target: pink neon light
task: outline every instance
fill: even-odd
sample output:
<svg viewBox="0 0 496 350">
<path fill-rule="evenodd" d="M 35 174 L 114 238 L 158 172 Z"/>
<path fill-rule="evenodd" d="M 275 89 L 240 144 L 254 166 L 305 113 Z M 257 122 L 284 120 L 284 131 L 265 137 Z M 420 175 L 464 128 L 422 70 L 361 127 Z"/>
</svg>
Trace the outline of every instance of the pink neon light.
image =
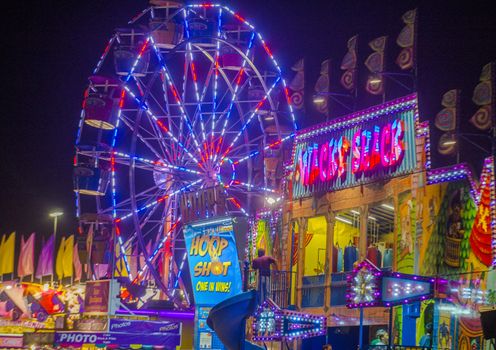
<svg viewBox="0 0 496 350">
<path fill-rule="evenodd" d="M 400 120 L 396 120 L 392 123 L 388 123 L 383 127 L 381 133 L 379 126 L 374 126 L 373 131 L 358 129 L 353 136 L 351 144 L 344 136 L 329 141 L 319 145 L 315 144 L 306 149 L 301 149 L 299 154 L 300 182 L 304 185 L 309 185 L 314 184 L 317 178 L 322 182 L 330 181 L 346 175 L 348 158 L 351 149 L 351 170 L 353 174 L 359 174 L 376 170 L 379 164 L 379 157 L 381 166 L 387 169 L 398 165 L 402 161 L 405 151 L 404 138 L 404 122 Z"/>
</svg>

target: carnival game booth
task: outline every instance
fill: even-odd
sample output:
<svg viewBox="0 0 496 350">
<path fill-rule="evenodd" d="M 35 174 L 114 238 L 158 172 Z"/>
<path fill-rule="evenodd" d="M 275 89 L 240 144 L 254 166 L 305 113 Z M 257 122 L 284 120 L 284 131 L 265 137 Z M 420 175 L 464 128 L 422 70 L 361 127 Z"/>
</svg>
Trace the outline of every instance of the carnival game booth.
<svg viewBox="0 0 496 350">
<path fill-rule="evenodd" d="M 465 163 L 442 169 L 431 169 L 428 123 L 419 123 L 417 96 L 414 94 L 298 132 L 294 148 L 292 172 L 290 178 L 288 210 L 291 216 L 288 238 L 286 263 L 289 270 L 297 271 L 292 293 L 296 306 L 305 311 L 326 314 L 330 343 L 337 347 L 356 347 L 358 340 L 359 310 L 345 308 L 347 291 L 346 277 L 354 268 L 357 262 L 366 259 L 382 271 L 440 278 L 465 286 L 465 293 L 491 296 L 491 284 L 485 281 L 495 272 L 491 269 L 494 258 L 494 224 L 494 208 L 489 204 L 494 196 L 494 179 L 491 158 L 486 160 L 480 181 Z M 473 342 L 483 345 L 482 330 L 477 311 L 480 305 L 495 303 L 487 298 L 460 304 L 461 291 L 452 295 L 441 295 L 416 305 L 408 304 L 394 307 L 393 330 L 394 344 L 416 346 L 428 332 L 432 333 L 432 346 L 441 341 L 445 348 L 458 349 L 458 345 L 447 341 L 447 333 L 453 340 L 455 334 L 463 339 L 462 345 Z M 364 309 L 363 321 L 366 346 L 380 328 L 387 329 L 389 309 L 382 307 Z M 470 323 L 459 318 L 449 324 L 441 315 L 447 310 L 473 304 Z M 322 346 L 323 338 L 312 343 L 302 342 L 302 349 Z M 445 306 L 438 306 L 447 302 L 457 305 Z"/>
</svg>

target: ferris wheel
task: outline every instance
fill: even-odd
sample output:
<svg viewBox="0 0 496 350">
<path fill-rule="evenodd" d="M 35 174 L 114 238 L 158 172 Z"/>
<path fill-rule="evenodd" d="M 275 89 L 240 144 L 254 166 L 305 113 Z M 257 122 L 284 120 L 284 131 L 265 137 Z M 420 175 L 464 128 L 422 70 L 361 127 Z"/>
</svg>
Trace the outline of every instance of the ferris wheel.
<svg viewBox="0 0 496 350">
<path fill-rule="evenodd" d="M 181 277 L 187 255 L 180 228 L 186 220 L 226 215 L 249 216 L 263 206 L 264 197 L 281 197 L 285 161 L 290 157 L 291 148 L 290 141 L 296 132 L 296 123 L 280 67 L 263 38 L 249 22 L 226 6 L 215 4 L 184 5 L 169 1 L 152 1 L 150 6 L 131 20 L 127 26 L 116 30 L 97 64 L 85 93 L 75 148 L 74 174 L 77 214 L 82 224 L 111 227 L 115 235 L 116 247 L 115 262 L 119 263 L 121 275 L 138 284 L 149 277 L 173 301 L 177 290 L 185 284 Z"/>
</svg>

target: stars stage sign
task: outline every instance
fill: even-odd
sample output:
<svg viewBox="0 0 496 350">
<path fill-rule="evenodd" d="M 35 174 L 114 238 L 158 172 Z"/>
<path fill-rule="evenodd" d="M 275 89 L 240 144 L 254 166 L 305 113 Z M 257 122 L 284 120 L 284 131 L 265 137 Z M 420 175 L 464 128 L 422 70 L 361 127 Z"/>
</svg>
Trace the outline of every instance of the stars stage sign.
<svg viewBox="0 0 496 350">
<path fill-rule="evenodd" d="M 358 112 L 302 131 L 297 136 L 294 152 L 293 164 L 294 168 L 293 177 L 293 198 L 299 198 L 309 196 L 315 193 L 320 193 L 338 190 L 381 179 L 407 174 L 413 172 L 417 166 L 415 138 L 418 123 L 417 98 L 415 94 Z"/>
<path fill-rule="evenodd" d="M 240 293 L 242 288 L 241 275 L 233 227 L 233 220 L 227 217 L 193 223 L 185 226 L 184 232 L 188 254 L 188 263 L 193 284 L 194 297 L 196 305 L 214 305 L 229 297 Z"/>
</svg>

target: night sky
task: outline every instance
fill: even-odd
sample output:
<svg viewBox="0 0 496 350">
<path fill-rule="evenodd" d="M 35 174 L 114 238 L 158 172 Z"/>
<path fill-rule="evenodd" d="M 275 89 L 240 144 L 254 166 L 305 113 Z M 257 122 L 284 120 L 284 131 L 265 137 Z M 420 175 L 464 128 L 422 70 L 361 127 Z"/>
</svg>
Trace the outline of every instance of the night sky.
<svg viewBox="0 0 496 350">
<path fill-rule="evenodd" d="M 65 213 L 61 223 L 62 232 L 68 233 L 75 230 L 72 167 L 73 148 L 83 93 L 89 76 L 114 29 L 125 24 L 133 16 L 147 6 L 147 1 L 129 0 L 88 1 L 12 1 L 2 4 L 2 61 L 3 109 L 1 118 L 0 157 L 1 164 L 0 179 L 0 233 L 16 230 L 20 233 L 38 232 L 51 233 L 51 221 L 47 213 L 54 207 L 63 209 Z M 462 129 L 467 132 L 476 131 L 466 122 L 477 108 L 469 101 L 483 65 L 496 58 L 496 21 L 488 1 L 370 1 L 349 0 L 343 1 L 305 1 L 295 2 L 268 0 L 242 0 L 226 3 L 255 25 L 256 29 L 262 33 L 287 76 L 292 77 L 290 66 L 301 57 L 305 57 L 308 69 L 307 80 L 311 91 L 317 78 L 321 60 L 330 57 L 333 61 L 335 73 L 345 52 L 346 40 L 356 33 L 360 34 L 359 60 L 364 78 L 363 60 L 370 52 L 366 43 L 379 35 L 390 35 L 390 50 L 389 69 L 399 71 L 393 61 L 399 50 L 395 43 L 396 37 L 403 26 L 401 16 L 405 11 L 417 7 L 419 19 L 418 46 L 418 86 L 421 120 L 431 120 L 441 108 L 440 101 L 442 94 L 449 89 L 462 88 Z M 463 148 L 462 160 L 471 160 L 478 172 L 482 155 L 468 146 Z M 306 126 L 323 121 L 322 117 L 311 110 L 299 123 Z M 381 100 L 366 97 L 363 88 L 360 94 L 363 105 L 377 104 Z M 437 165 L 453 162 L 453 158 L 443 159 L 436 157 Z M 331 77 L 333 85 L 339 84 L 337 74 Z M 390 94 L 397 96 L 404 94 L 400 89 Z"/>
</svg>

